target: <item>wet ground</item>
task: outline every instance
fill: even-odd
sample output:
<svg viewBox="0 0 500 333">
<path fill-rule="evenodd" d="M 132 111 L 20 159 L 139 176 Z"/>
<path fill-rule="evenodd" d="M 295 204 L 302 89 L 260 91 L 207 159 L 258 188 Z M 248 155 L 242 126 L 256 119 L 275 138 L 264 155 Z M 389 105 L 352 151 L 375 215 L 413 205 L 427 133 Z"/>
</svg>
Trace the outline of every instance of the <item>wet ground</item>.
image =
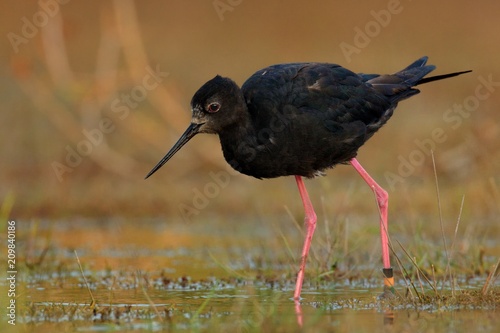
<svg viewBox="0 0 500 333">
<path fill-rule="evenodd" d="M 370 332 L 473 332 L 497 332 L 500 324 L 498 309 L 500 302 L 499 282 L 493 282 L 486 294 L 482 294 L 488 272 L 471 273 L 454 270 L 455 283 L 453 291 L 446 277 L 435 277 L 437 291 L 414 277 L 407 280 L 414 283 L 416 290 L 408 287 L 397 268 L 397 298 L 381 300 L 378 296 L 382 293 L 382 279 L 377 260 L 371 260 L 372 252 L 378 253 L 376 232 L 367 236 L 372 244 L 347 250 L 351 254 L 341 260 L 318 245 L 330 244 L 337 252 L 337 245 L 328 243 L 324 235 L 318 237 L 308 268 L 301 304 L 298 309 L 291 299 L 301 238 L 300 232 L 286 217 L 271 224 L 243 223 L 236 225 L 211 221 L 191 223 L 163 220 L 146 222 L 81 220 L 71 222 L 17 222 L 17 243 L 20 250 L 17 287 L 17 328 L 21 331 L 53 332 L 86 331 L 172 331 L 285 332 L 303 331 Z M 1 330 L 14 328 L 2 321 Z M 494 257 L 487 256 L 482 260 L 494 262 Z"/>
</svg>

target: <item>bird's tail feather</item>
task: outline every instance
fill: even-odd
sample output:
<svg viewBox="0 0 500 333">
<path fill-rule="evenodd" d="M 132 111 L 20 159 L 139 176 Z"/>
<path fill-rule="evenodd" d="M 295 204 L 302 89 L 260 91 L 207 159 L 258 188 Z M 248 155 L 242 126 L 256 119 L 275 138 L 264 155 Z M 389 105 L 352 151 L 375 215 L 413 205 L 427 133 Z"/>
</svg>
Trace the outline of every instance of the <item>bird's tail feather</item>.
<svg viewBox="0 0 500 333">
<path fill-rule="evenodd" d="M 381 75 L 377 76 L 373 75 L 365 75 L 366 82 L 371 84 L 376 90 L 391 98 L 393 102 L 397 102 L 419 93 L 419 89 L 413 89 L 412 87 L 422 84 L 447 78 L 459 75 L 471 71 L 464 71 L 452 73 L 425 78 L 424 77 L 436 68 L 434 65 L 426 65 L 428 57 L 424 56 L 397 73 L 386 75 Z"/>
<path fill-rule="evenodd" d="M 416 83 L 415 85 L 418 85 L 426 83 L 444 79 L 456 76 L 467 73 L 472 72 L 472 70 L 466 70 L 468 71 L 463 71 L 455 72 L 447 74 L 439 75 L 426 78 L 423 78 Z"/>
</svg>

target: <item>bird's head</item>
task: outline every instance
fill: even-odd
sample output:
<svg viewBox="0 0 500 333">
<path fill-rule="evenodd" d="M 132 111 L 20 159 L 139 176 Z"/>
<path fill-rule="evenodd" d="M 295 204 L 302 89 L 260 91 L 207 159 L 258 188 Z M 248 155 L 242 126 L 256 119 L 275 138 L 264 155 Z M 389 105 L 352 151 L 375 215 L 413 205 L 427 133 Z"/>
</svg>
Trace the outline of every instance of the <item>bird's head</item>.
<svg viewBox="0 0 500 333">
<path fill-rule="evenodd" d="M 194 95 L 191 101 L 192 119 L 190 124 L 199 125 L 198 133 L 218 133 L 228 126 L 238 121 L 238 116 L 242 113 L 238 112 L 242 107 L 246 107 L 242 93 L 237 84 L 229 78 L 225 78 L 218 75 L 204 84 Z"/>
<path fill-rule="evenodd" d="M 218 75 L 204 84 L 194 95 L 191 101 L 192 118 L 190 124 L 186 130 L 175 144 L 160 162 L 147 174 L 146 179 L 155 172 L 162 166 L 193 137 L 199 133 L 220 133 L 223 129 L 236 123 L 244 110 L 246 110 L 246 106 L 242 92 L 236 83 L 230 79 Z"/>
</svg>

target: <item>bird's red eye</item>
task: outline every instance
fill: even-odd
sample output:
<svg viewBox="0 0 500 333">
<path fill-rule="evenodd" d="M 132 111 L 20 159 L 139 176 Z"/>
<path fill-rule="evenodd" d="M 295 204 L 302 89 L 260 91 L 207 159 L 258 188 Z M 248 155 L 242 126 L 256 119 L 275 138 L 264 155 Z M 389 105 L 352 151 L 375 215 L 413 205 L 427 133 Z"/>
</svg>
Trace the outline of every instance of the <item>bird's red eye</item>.
<svg viewBox="0 0 500 333">
<path fill-rule="evenodd" d="M 213 113 L 218 112 L 221 106 L 219 103 L 212 103 L 208 105 L 207 111 L 211 113 Z"/>
</svg>

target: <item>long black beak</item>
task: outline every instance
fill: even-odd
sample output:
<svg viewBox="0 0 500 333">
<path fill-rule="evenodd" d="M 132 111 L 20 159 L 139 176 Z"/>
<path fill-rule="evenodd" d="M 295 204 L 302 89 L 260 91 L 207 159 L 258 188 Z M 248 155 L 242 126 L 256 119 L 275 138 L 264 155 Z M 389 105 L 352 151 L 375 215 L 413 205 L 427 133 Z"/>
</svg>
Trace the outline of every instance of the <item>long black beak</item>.
<svg viewBox="0 0 500 333">
<path fill-rule="evenodd" d="M 166 155 L 162 158 L 154 168 L 149 172 L 145 178 L 146 179 L 149 177 L 165 164 L 175 153 L 179 150 L 193 137 L 199 132 L 199 129 L 202 124 L 191 123 L 184 133 L 183 133 L 179 139 Z"/>
</svg>

